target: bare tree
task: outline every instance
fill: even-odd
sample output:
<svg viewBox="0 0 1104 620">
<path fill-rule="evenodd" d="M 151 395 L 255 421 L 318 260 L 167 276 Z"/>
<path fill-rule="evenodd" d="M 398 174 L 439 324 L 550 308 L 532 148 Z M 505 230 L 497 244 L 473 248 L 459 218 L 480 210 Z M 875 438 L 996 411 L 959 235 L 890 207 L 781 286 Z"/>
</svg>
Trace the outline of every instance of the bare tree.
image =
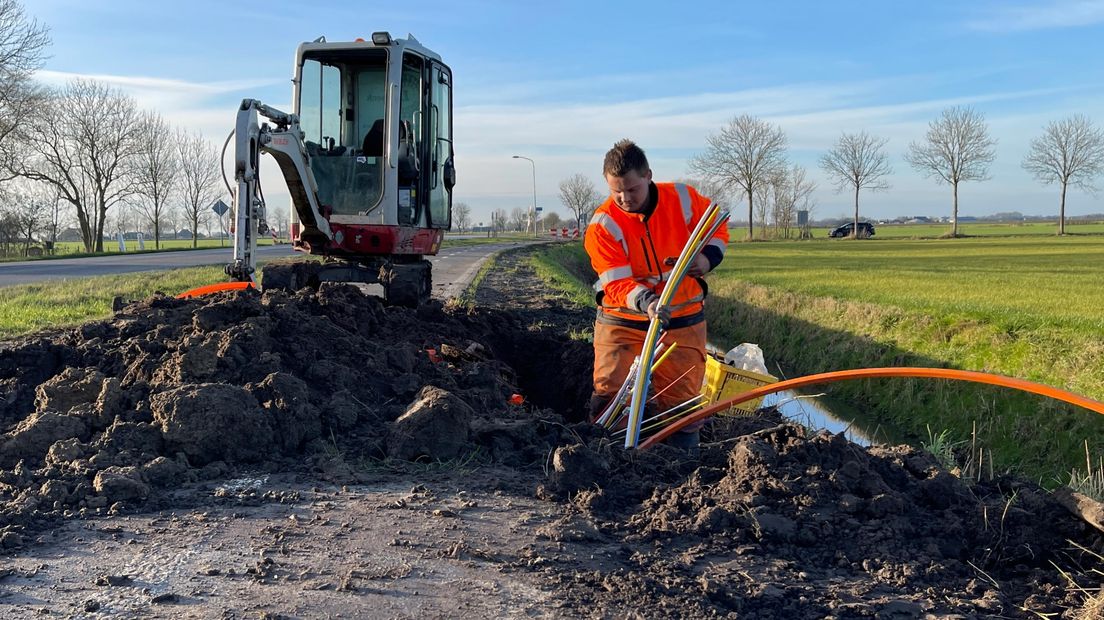
<svg viewBox="0 0 1104 620">
<path fill-rule="evenodd" d="M 550 230 L 554 230 L 563 226 L 564 221 L 558 213 L 554 212 L 550 212 L 541 219 L 545 227 Z"/>
<path fill-rule="evenodd" d="M 1061 195 L 1058 234 L 1065 235 L 1065 209 L 1067 188 L 1071 185 L 1089 192 L 1095 192 L 1094 179 L 1104 168 L 1104 132 L 1094 126 L 1090 119 L 1077 113 L 1069 118 L 1047 124 L 1043 135 L 1032 140 L 1029 152 L 1021 165 L 1043 184 L 1060 183 Z"/>
<path fill-rule="evenodd" d="M 674 180 L 673 182 L 688 185 L 694 188 L 703 196 L 709 198 L 712 202 L 727 206 L 732 197 L 732 193 L 729 188 L 712 181 L 701 178 L 682 177 Z"/>
<path fill-rule="evenodd" d="M 50 192 L 52 196 L 49 206 L 45 228 L 46 239 L 52 251 L 56 250 L 56 245 L 58 238 L 63 226 L 68 226 L 69 220 L 66 212 L 68 206 L 52 187 Z"/>
<path fill-rule="evenodd" d="M 859 194 L 862 189 L 874 191 L 884 190 L 890 187 L 885 177 L 893 172 L 884 149 L 887 139 L 880 139 L 870 135 L 864 131 L 858 134 L 842 134 L 835 147 L 823 156 L 820 161 L 821 168 L 836 180 L 836 192 L 841 192 L 845 189 L 853 189 L 855 203 L 853 236 L 859 238 Z"/>
<path fill-rule="evenodd" d="M 782 174 L 773 177 L 770 186 L 770 194 L 772 221 L 778 237 L 787 239 L 791 237 L 793 228 L 797 221 L 797 211 L 808 207 L 812 201 L 811 196 L 816 187 L 815 183 L 808 179 L 807 171 L 799 165 L 794 165 Z"/>
<path fill-rule="evenodd" d="M 48 226 L 53 206 L 56 201 L 56 195 L 51 188 L 40 183 L 35 183 L 22 180 L 15 184 L 7 193 L 8 210 L 18 233 L 18 237 L 23 246 L 23 255 L 27 254 L 36 234 L 40 233 Z"/>
<path fill-rule="evenodd" d="M 588 223 L 593 213 L 599 205 L 602 198 L 592 181 L 582 174 L 577 173 L 559 183 L 559 195 L 561 202 L 575 217 L 577 227 L 581 229 Z"/>
<path fill-rule="evenodd" d="M 497 232 L 504 231 L 507 224 L 507 215 L 505 209 L 494 209 L 491 213 L 491 231 L 495 237 L 499 233 Z"/>
<path fill-rule="evenodd" d="M 742 191 L 748 202 L 748 239 L 754 238 L 754 200 L 759 186 L 769 184 L 770 179 L 785 166 L 786 137 L 782 129 L 760 119 L 745 114 L 731 120 L 719 133 L 708 136 L 705 151 L 692 157 L 688 165 L 692 173 L 717 186 L 736 193 Z"/>
<path fill-rule="evenodd" d="M 0 159 L 9 160 L 15 153 L 14 143 L 18 137 L 18 128 L 36 109 L 42 97 L 42 91 L 32 80 L 33 73 L 42 66 L 49 41 L 47 28 L 26 15 L 22 6 L 17 0 L 0 0 Z M 6 166 L 7 173 L 0 172 L 0 179 L 12 176 L 10 166 Z"/>
<path fill-rule="evenodd" d="M 953 107 L 944 110 L 940 118 L 931 122 L 923 142 L 911 142 L 905 158 L 913 168 L 929 177 L 933 177 L 950 185 L 953 193 L 952 225 L 951 236 L 958 237 L 958 186 L 961 181 L 980 181 L 988 179 L 988 169 L 993 160 L 996 141 L 989 136 L 988 127 L 983 115 L 970 107 Z"/>
<path fill-rule="evenodd" d="M 766 239 L 768 235 L 768 227 L 769 215 L 772 209 L 772 199 L 774 195 L 773 189 L 781 175 L 773 174 L 757 185 L 753 191 L 754 199 L 753 218 L 752 222 L 757 225 L 758 229 L 757 236 L 761 239 Z M 749 231 L 754 230 L 753 226 Z"/>
<path fill-rule="evenodd" d="M 11 162 L 12 171 L 21 176 L 52 185 L 63 199 L 74 206 L 86 251 L 102 251 L 104 223 L 108 210 L 137 190 L 132 168 L 140 142 L 139 115 L 134 100 L 118 91 L 93 81 L 76 79 L 43 102 L 44 114 L 33 116 L 20 131 L 27 137 L 23 149 L 27 156 Z"/>
<path fill-rule="evenodd" d="M 208 233 L 211 213 L 210 208 L 219 195 L 220 161 L 217 149 L 199 134 L 178 131 L 175 139 L 176 151 L 180 173 L 177 188 L 184 215 L 192 235 L 192 245 L 197 248 L 200 224 L 207 225 Z"/>
<path fill-rule="evenodd" d="M 174 190 L 180 175 L 178 154 L 174 144 L 174 133 L 166 121 L 156 112 L 145 112 L 140 115 L 138 130 L 139 142 L 134 164 L 134 171 L 137 188 L 135 207 L 145 218 L 152 229 L 155 248 L 160 249 L 162 224 L 166 223 L 169 207 L 169 199 Z"/>
<path fill-rule="evenodd" d="M 453 210 L 453 224 L 460 233 L 463 233 L 465 230 L 470 228 L 471 216 L 471 210 L 470 206 L 463 202 L 461 202 L 454 205 Z"/>
<path fill-rule="evenodd" d="M 511 210 L 509 221 L 512 225 L 512 229 L 519 232 L 524 231 L 528 231 L 529 217 L 530 215 L 528 210 L 517 207 Z"/>
</svg>

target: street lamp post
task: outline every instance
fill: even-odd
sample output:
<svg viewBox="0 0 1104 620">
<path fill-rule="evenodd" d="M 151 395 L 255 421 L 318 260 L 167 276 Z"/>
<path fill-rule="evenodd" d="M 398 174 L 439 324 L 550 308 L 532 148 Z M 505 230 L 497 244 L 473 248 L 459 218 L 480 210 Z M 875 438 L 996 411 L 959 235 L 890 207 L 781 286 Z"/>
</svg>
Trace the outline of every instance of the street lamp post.
<svg viewBox="0 0 1104 620">
<path fill-rule="evenodd" d="M 529 161 L 532 166 L 533 194 L 533 202 L 530 211 L 530 221 L 533 227 L 533 236 L 536 236 L 536 220 L 535 216 L 536 212 L 536 201 L 535 166 L 534 160 L 525 156 L 513 155 L 512 157 L 516 159 L 523 159 Z"/>
</svg>

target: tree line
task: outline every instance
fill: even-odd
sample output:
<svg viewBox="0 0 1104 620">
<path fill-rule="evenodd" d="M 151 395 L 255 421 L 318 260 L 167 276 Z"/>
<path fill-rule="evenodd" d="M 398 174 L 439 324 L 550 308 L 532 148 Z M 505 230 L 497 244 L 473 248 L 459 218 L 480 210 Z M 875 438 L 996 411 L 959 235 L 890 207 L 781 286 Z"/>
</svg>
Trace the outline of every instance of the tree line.
<svg viewBox="0 0 1104 620">
<path fill-rule="evenodd" d="M 691 158 L 688 167 L 694 178 L 682 179 L 716 201 L 745 200 L 747 205 L 747 239 L 756 239 L 755 222 L 761 223 L 760 238 L 768 236 L 788 238 L 797 233 L 797 212 L 803 210 L 810 214 L 815 205 L 811 195 L 816 187 L 803 167 L 787 162 L 787 137 L 781 127 L 747 114 L 737 116 L 717 132 L 708 136 L 704 150 Z M 996 144 L 982 113 L 966 105 L 946 108 L 938 119 L 931 121 L 924 138 L 910 143 L 904 157 L 910 166 L 925 176 L 952 188 L 950 236 L 958 236 L 959 186 L 963 182 L 988 180 Z M 1060 187 L 1058 234 L 1065 234 L 1066 193 L 1071 186 L 1094 193 L 1096 179 L 1104 169 L 1104 132 L 1084 115 L 1076 114 L 1048 124 L 1041 135 L 1033 139 L 1021 166 L 1039 182 L 1047 185 L 1056 184 Z M 834 183 L 836 191 L 854 195 L 854 231 L 860 231 L 860 192 L 889 190 L 888 179 L 893 172 L 886 149 L 887 140 L 862 131 L 842 134 L 832 148 L 820 157 L 819 166 Z M 586 221 L 603 198 L 585 175 L 576 174 L 560 183 L 560 199 L 582 221 Z"/>
<path fill-rule="evenodd" d="M 170 126 L 158 113 L 140 109 L 134 98 L 94 80 L 75 79 L 56 89 L 35 83 L 31 75 L 42 66 L 49 43 L 48 29 L 26 15 L 17 0 L 0 0 L 0 222 L 0 229 L 10 231 L 26 245 L 38 233 L 56 241 L 61 226 L 74 219 L 86 252 L 101 252 L 108 217 L 121 210 L 132 215 L 151 231 L 155 246 L 159 248 L 166 224 L 175 229 L 180 221 L 186 222 L 195 246 L 201 225 L 207 225 L 212 202 L 220 195 L 220 161 L 217 149 L 199 134 Z M 120 231 L 126 227 L 122 213 L 114 218 Z"/>
<path fill-rule="evenodd" d="M 781 128 L 749 115 L 740 115 L 719 132 L 708 137 L 705 150 L 691 159 L 690 169 L 723 192 L 742 193 L 748 204 L 748 238 L 754 238 L 754 224 L 756 203 L 770 202 L 778 215 L 785 217 L 794 195 L 811 191 L 811 184 L 804 180 L 804 170 L 798 166 L 788 167 L 785 158 L 786 136 Z M 959 186 L 962 182 L 988 180 L 996 144 L 982 113 L 966 105 L 946 108 L 938 119 L 931 121 L 924 137 L 909 144 L 904 159 L 918 172 L 952 188 L 950 236 L 958 236 Z M 1083 115 L 1075 114 L 1067 118 L 1049 123 L 1041 135 L 1033 139 L 1021 165 L 1040 183 L 1060 186 L 1058 234 L 1065 234 L 1065 206 L 1067 190 L 1071 186 L 1095 192 L 1094 180 L 1104 169 L 1104 132 Z M 886 149 L 887 140 L 862 131 L 857 133 L 843 133 L 832 148 L 820 157 L 819 166 L 834 182 L 837 193 L 847 191 L 854 196 L 854 232 L 859 230 L 861 190 L 879 191 L 889 189 L 888 178 L 893 172 Z M 777 209 L 776 188 L 782 188 L 783 208 Z"/>
</svg>

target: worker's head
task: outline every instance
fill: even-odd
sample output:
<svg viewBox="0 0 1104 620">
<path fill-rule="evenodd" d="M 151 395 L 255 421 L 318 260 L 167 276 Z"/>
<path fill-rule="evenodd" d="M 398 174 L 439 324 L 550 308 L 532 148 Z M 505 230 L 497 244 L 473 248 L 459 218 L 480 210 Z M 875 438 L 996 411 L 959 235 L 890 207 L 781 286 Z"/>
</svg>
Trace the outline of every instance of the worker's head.
<svg viewBox="0 0 1104 620">
<path fill-rule="evenodd" d="M 605 157 L 603 171 L 613 199 L 619 208 L 628 212 L 638 212 L 643 209 L 648 199 L 652 173 L 643 150 L 629 139 L 623 139 L 615 144 L 607 153 Z"/>
</svg>

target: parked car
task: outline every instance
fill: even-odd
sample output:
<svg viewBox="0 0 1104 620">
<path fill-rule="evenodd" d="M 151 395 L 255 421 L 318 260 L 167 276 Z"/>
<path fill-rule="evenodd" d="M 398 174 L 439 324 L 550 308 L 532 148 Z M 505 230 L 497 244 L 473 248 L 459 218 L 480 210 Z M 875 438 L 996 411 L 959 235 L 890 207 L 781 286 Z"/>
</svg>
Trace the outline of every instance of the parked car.
<svg viewBox="0 0 1104 620">
<path fill-rule="evenodd" d="M 836 228 L 829 232 L 829 238 L 843 238 L 852 236 L 854 228 L 854 222 L 849 222 Z M 873 225 L 868 222 L 858 222 L 859 232 L 858 236 L 861 238 L 867 238 L 875 235 L 875 230 Z"/>
</svg>

